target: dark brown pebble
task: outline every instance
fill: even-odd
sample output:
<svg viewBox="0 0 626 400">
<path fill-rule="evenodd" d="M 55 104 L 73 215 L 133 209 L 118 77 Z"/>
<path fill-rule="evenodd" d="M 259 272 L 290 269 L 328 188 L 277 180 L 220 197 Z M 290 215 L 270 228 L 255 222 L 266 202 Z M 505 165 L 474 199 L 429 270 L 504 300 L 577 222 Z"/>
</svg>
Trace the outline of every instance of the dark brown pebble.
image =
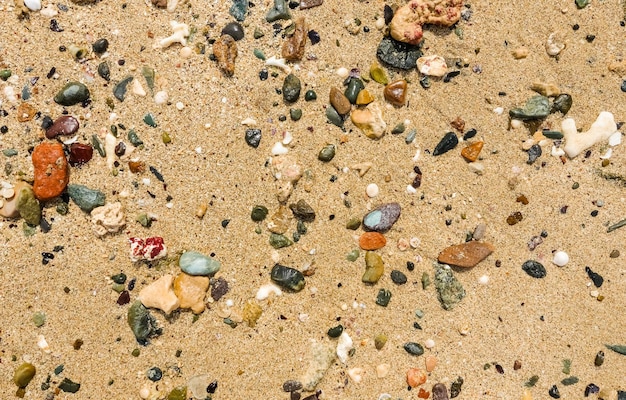
<svg viewBox="0 0 626 400">
<path fill-rule="evenodd" d="M 69 165 L 74 166 L 84 164 L 91 160 L 93 153 L 93 149 L 90 145 L 86 144 L 78 143 L 72 143 L 70 146 Z"/>
<path fill-rule="evenodd" d="M 514 362 L 513 369 L 517 371 L 517 370 L 521 369 L 522 365 L 521 361 L 519 360 L 515 360 Z"/>
<path fill-rule="evenodd" d="M 120 294 L 117 301 L 117 304 L 121 306 L 122 305 L 128 304 L 130 301 L 130 295 L 128 291 L 126 290 L 125 290 L 120 293 Z"/>
<path fill-rule="evenodd" d="M 126 150 L 126 146 L 124 142 L 119 142 L 115 147 L 114 151 L 117 156 L 120 157 L 124 155 Z"/>
<path fill-rule="evenodd" d="M 59 135 L 63 136 L 67 136 L 72 135 L 78 131 L 79 127 L 79 123 L 77 119 L 71 116 L 67 115 L 66 116 L 62 116 L 56 119 L 50 127 L 46 130 L 45 135 L 47 139 L 52 139 Z"/>
<path fill-rule="evenodd" d="M 432 388 L 432 390 L 433 400 L 449 400 L 448 392 L 447 388 L 444 384 L 440 383 L 436 383 Z"/>
</svg>

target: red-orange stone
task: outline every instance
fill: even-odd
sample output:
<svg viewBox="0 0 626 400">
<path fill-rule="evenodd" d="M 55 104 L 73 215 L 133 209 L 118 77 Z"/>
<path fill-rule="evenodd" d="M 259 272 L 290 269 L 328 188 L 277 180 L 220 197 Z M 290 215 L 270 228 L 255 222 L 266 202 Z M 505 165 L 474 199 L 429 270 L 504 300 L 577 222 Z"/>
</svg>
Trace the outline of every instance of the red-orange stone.
<svg viewBox="0 0 626 400">
<path fill-rule="evenodd" d="M 359 246 L 364 250 L 376 250 L 381 248 L 386 245 L 386 241 L 385 236 L 378 232 L 364 232 L 359 239 Z"/>
<path fill-rule="evenodd" d="M 494 246 L 486 242 L 470 241 L 462 244 L 450 246 L 441 252 L 438 257 L 438 261 L 442 263 L 465 268 L 473 267 L 490 255 L 494 250 Z"/>
<path fill-rule="evenodd" d="M 44 142 L 36 146 L 32 154 L 32 161 L 34 168 L 34 180 L 33 189 L 35 196 L 38 200 L 44 201 L 52 199 L 60 195 L 68 184 L 69 176 L 68 164 L 64 153 L 63 146 L 59 143 Z"/>
<path fill-rule="evenodd" d="M 478 141 L 466 147 L 461 151 L 461 155 L 468 161 L 473 162 L 477 160 L 480 153 L 482 149 L 484 144 L 482 141 Z"/>
<path fill-rule="evenodd" d="M 421 387 L 418 393 L 418 398 L 424 399 L 428 399 L 430 396 L 430 392 L 427 391 L 422 388 Z"/>
<path fill-rule="evenodd" d="M 406 382 L 412 389 L 425 383 L 427 379 L 426 373 L 422 370 L 418 368 L 410 368 L 407 372 Z"/>
</svg>

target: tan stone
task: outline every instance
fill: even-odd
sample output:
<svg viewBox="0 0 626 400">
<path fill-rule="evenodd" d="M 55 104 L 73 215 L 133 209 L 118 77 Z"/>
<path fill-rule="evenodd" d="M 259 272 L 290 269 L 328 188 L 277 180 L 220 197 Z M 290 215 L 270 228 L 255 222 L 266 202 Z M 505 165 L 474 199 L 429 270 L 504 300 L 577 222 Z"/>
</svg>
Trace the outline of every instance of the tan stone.
<svg viewBox="0 0 626 400">
<path fill-rule="evenodd" d="M 270 232 L 280 234 L 284 234 L 287 230 L 292 219 L 293 214 L 285 205 L 280 205 L 279 209 L 270 217 L 267 223 L 267 227 Z"/>
<path fill-rule="evenodd" d="M 613 61 L 608 64 L 608 70 L 617 74 L 621 76 L 626 76 L 626 58 L 625 60 L 617 61 Z"/>
<path fill-rule="evenodd" d="M 423 34 L 422 26 L 425 24 L 431 24 L 445 26 L 451 26 L 459 20 L 461 8 L 463 4 L 463 0 L 411 0 L 405 5 L 397 9 L 389 26 L 391 35 L 396 40 L 412 44 L 417 44 L 421 41 Z"/>
<path fill-rule="evenodd" d="M 366 105 L 371 103 L 375 100 L 371 93 L 365 89 L 362 89 L 358 94 L 356 100 L 356 104 L 359 105 Z"/>
<path fill-rule="evenodd" d="M 530 89 L 544 96 L 549 97 L 555 97 L 561 94 L 561 92 L 559 88 L 556 84 L 539 82 L 533 82 Z"/>
<path fill-rule="evenodd" d="M 433 355 L 428 355 L 425 359 L 425 365 L 426 371 L 430 373 L 431 372 L 434 370 L 437 364 L 437 358 Z"/>
<path fill-rule="evenodd" d="M 352 123 L 364 133 L 368 137 L 372 139 L 377 139 L 383 136 L 386 128 L 386 124 L 382 116 L 382 112 L 377 102 L 371 102 L 366 108 L 353 110 L 350 116 Z"/>
<path fill-rule="evenodd" d="M 157 280 L 141 290 L 138 297 L 143 305 L 148 308 L 157 308 L 168 314 L 177 309 L 180 303 L 172 287 L 174 276 L 170 274 L 167 274 Z"/>
<path fill-rule="evenodd" d="M 289 61 L 297 61 L 303 58 L 307 36 L 307 26 L 304 17 L 299 17 L 295 23 L 295 29 L 293 35 L 284 42 L 281 53 L 283 58 Z"/>
<path fill-rule="evenodd" d="M 443 77 L 447 73 L 448 69 L 445 59 L 443 57 L 436 55 L 430 55 L 421 57 L 417 61 L 417 67 L 420 72 L 424 75 L 432 76 L 437 77 Z"/>
<path fill-rule="evenodd" d="M 340 115 L 344 115 L 350 112 L 351 105 L 348 99 L 340 90 L 335 87 L 331 87 L 329 95 L 329 101 L 331 104 Z"/>
<path fill-rule="evenodd" d="M 19 106 L 17 110 L 17 120 L 20 122 L 26 122 L 32 120 L 35 115 L 37 111 L 34 107 L 29 104 L 29 103 L 24 102 L 19 105 Z"/>
<path fill-rule="evenodd" d="M 513 58 L 517 60 L 526 58 L 529 54 L 529 50 L 525 47 L 519 47 L 517 48 L 511 52 L 513 57 Z"/>
<path fill-rule="evenodd" d="M 438 257 L 438 262 L 446 264 L 461 267 L 473 267 L 490 255 L 493 252 L 494 248 L 492 244 L 485 242 L 471 241 L 462 244 L 450 246 L 441 252 Z"/>
<path fill-rule="evenodd" d="M 228 76 L 233 76 L 235 68 L 235 63 L 238 53 L 236 41 L 229 34 L 224 34 L 213 43 L 213 52 L 218 62 L 218 66 L 223 73 Z"/>
<path fill-rule="evenodd" d="M 209 287 L 209 278 L 205 276 L 193 276 L 182 272 L 174 279 L 174 292 L 179 301 L 180 308 L 185 309 L 191 309 L 194 314 L 199 314 L 203 312 L 205 308 L 204 298 Z"/>
<path fill-rule="evenodd" d="M 92 227 L 97 236 L 103 236 L 109 233 L 117 233 L 125 224 L 125 215 L 121 202 L 115 202 L 113 203 L 108 203 L 103 206 L 94 208 L 91 212 L 91 216 L 93 225 Z"/>
</svg>

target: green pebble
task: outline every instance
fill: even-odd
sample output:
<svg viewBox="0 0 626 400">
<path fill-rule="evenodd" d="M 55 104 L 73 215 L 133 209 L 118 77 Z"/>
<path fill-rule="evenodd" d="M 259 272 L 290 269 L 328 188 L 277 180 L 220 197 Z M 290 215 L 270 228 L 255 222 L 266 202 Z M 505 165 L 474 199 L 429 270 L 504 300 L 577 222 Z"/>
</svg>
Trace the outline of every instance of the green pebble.
<svg viewBox="0 0 626 400">
<path fill-rule="evenodd" d="M 568 386 L 573 385 L 579 382 L 579 378 L 575 376 L 571 376 L 567 378 L 564 378 L 561 382 L 563 385 Z"/>
<path fill-rule="evenodd" d="M 329 337 L 334 338 L 338 338 L 342 333 L 344 329 L 342 325 L 340 324 L 330 329 L 329 329 L 327 333 Z"/>
<path fill-rule="evenodd" d="M 131 355 L 134 357 L 138 357 L 140 354 L 140 349 L 138 348 L 136 348 L 132 350 Z"/>
<path fill-rule="evenodd" d="M 300 219 L 297 223 L 297 234 L 298 232 L 301 236 L 302 235 L 306 234 L 308 230 L 304 221 L 305 220 Z M 313 215 L 313 219 L 315 217 L 314 213 Z"/>
<path fill-rule="evenodd" d="M 141 71 L 143 75 L 150 90 L 153 90 L 154 88 L 155 73 L 154 69 L 148 66 L 143 66 Z"/>
<path fill-rule="evenodd" d="M 37 231 L 35 226 L 32 226 L 25 222 L 23 222 L 22 226 L 22 230 L 25 236 L 28 237 L 35 235 Z"/>
<path fill-rule="evenodd" d="M 563 134 L 561 132 L 555 131 L 551 131 L 545 130 L 541 132 L 546 138 L 553 139 L 561 139 L 563 138 Z"/>
<path fill-rule="evenodd" d="M 346 224 L 346 228 L 352 230 L 357 230 L 361 225 L 361 219 L 356 217 L 353 217 L 349 219 Z"/>
<path fill-rule="evenodd" d="M 290 116 L 293 121 L 297 121 L 301 119 L 302 115 L 302 110 L 298 108 L 298 109 L 291 108 L 290 111 Z"/>
<path fill-rule="evenodd" d="M 357 260 L 360 254 L 360 253 L 359 249 L 354 249 L 346 255 L 346 259 L 351 262 L 353 262 Z"/>
<path fill-rule="evenodd" d="M 143 214 L 139 214 L 136 218 L 136 221 L 140 223 L 143 227 L 150 227 L 152 223 L 152 219 L 145 213 L 141 213 Z"/>
<path fill-rule="evenodd" d="M 161 333 L 161 329 L 157 328 L 157 321 L 150 313 L 148 309 L 138 300 L 131 305 L 128 311 L 127 317 L 127 321 L 138 342 L 143 345 L 147 344 L 149 338 L 153 336 L 157 336 Z"/>
<path fill-rule="evenodd" d="M 187 387 L 185 386 L 180 386 L 175 388 L 168 394 L 167 399 L 168 400 L 186 400 L 187 391 Z"/>
<path fill-rule="evenodd" d="M 3 150 L 2 151 L 3 155 L 7 157 L 12 157 L 17 155 L 18 153 L 19 152 L 15 149 L 5 149 Z"/>
<path fill-rule="evenodd" d="M 384 70 L 380 65 L 376 64 L 375 64 L 370 67 L 370 77 L 376 82 L 383 85 L 387 85 L 389 82 L 388 78 Z"/>
<path fill-rule="evenodd" d="M 567 94 L 561 94 L 554 99 L 551 109 L 551 112 L 560 112 L 564 115 L 567 114 L 571 107 L 573 102 L 571 95 Z"/>
<path fill-rule="evenodd" d="M 32 320 L 36 327 L 41 327 L 45 324 L 46 320 L 46 315 L 44 312 L 38 311 L 33 314 L 32 319 Z"/>
<path fill-rule="evenodd" d="M 179 266 L 184 273 L 195 276 L 212 276 L 220 270 L 222 264 L 217 260 L 211 257 L 206 256 L 196 251 L 187 251 L 181 255 L 179 262 Z"/>
<path fill-rule="evenodd" d="M 457 280 L 449 266 L 440 264 L 435 261 L 435 287 L 438 293 L 438 298 L 442 307 L 446 310 L 451 310 L 459 302 L 464 298 L 466 293 L 459 280 Z"/>
<path fill-rule="evenodd" d="M 64 370 L 64 366 L 65 365 L 61 364 L 56 367 L 55 367 L 54 371 L 53 371 L 55 375 L 60 375 Z"/>
<path fill-rule="evenodd" d="M 128 76 L 114 86 L 113 91 L 114 97 L 118 99 L 121 103 L 122 102 L 124 101 L 127 90 L 127 87 L 132 80 L 135 79 L 131 76 Z"/>
<path fill-rule="evenodd" d="M 571 366 L 572 361 L 569 359 L 564 359 L 563 361 L 563 365 L 562 372 L 567 375 L 569 375 L 570 374 Z"/>
<path fill-rule="evenodd" d="M 297 292 L 301 291 L 304 287 L 306 283 L 304 276 L 301 272 L 293 268 L 287 267 L 279 264 L 275 264 L 271 271 L 271 280 L 283 288 L 288 289 L 292 291 Z"/>
<path fill-rule="evenodd" d="M 378 350 L 382 350 L 386 343 L 388 338 L 387 337 L 385 334 L 380 334 L 376 336 L 374 340 L 375 348 Z"/>
<path fill-rule="evenodd" d="M 69 184 L 67 187 L 67 191 L 70 197 L 81 210 L 90 213 L 94 208 L 105 205 L 105 197 L 104 193 L 98 190 L 91 189 L 83 185 L 77 184 Z"/>
<path fill-rule="evenodd" d="M 551 108 L 549 103 L 549 99 L 544 96 L 538 95 L 530 98 L 526 103 L 523 108 L 516 108 L 509 111 L 510 118 L 520 119 L 525 121 L 529 120 L 533 120 L 545 118 L 550 114 Z"/>
<path fill-rule="evenodd" d="M 337 127 L 343 128 L 344 122 L 343 118 L 339 114 L 333 106 L 329 104 L 326 109 L 325 113 L 328 120 L 330 122 L 334 125 L 339 126 Z"/>
<path fill-rule="evenodd" d="M 16 385 L 21 388 L 25 388 L 32 380 L 36 373 L 36 369 L 34 365 L 29 363 L 24 363 L 17 367 L 14 373 L 13 380 Z"/>
<path fill-rule="evenodd" d="M 112 286 L 112 290 L 116 291 L 114 292 L 120 293 L 125 290 L 125 286 L 126 285 L 122 284 L 113 283 Z"/>
<path fill-rule="evenodd" d="M 264 36 L 265 35 L 263 31 L 260 28 L 256 27 L 255 28 L 253 35 L 254 39 L 258 39 Z"/>
<path fill-rule="evenodd" d="M 256 222 L 258 222 L 262 221 L 266 218 L 268 214 L 268 210 L 265 206 L 261 205 L 258 205 L 254 206 L 251 212 L 251 219 Z"/>
<path fill-rule="evenodd" d="M 58 214 L 62 215 L 66 215 L 69 211 L 68 203 L 62 202 L 56 206 L 56 210 Z"/>
<path fill-rule="evenodd" d="M 10 77 L 12 75 L 12 71 L 8 69 L 3 69 L 1 70 L 0 71 L 0 79 L 3 81 L 7 81 Z"/>
<path fill-rule="evenodd" d="M 390 291 L 386 289 L 381 288 L 378 293 L 377 296 L 376 300 L 376 304 L 385 307 L 387 307 L 392 295 Z"/>
<path fill-rule="evenodd" d="M 283 84 L 282 89 L 283 98 L 285 102 L 292 103 L 297 101 L 300 95 L 301 88 L 301 84 L 300 79 L 293 74 L 290 74 L 285 77 Z"/>
<path fill-rule="evenodd" d="M 161 137 L 162 135 L 162 141 L 164 144 L 168 144 L 171 143 L 171 138 L 169 134 L 170 133 L 163 131 Z"/>
<path fill-rule="evenodd" d="M 69 393 L 76 393 L 80 388 L 80 383 L 76 383 L 67 378 L 64 378 L 62 382 L 60 383 L 58 387 L 61 391 Z"/>
<path fill-rule="evenodd" d="M 422 286 L 423 290 L 426 290 L 427 288 L 431 283 L 430 277 L 428 273 L 427 272 L 423 272 L 421 279 Z"/>
<path fill-rule="evenodd" d="M 263 52 L 259 49 L 255 48 L 253 51 L 254 56 L 259 59 L 265 61 L 266 59 L 266 57 Z"/>
<path fill-rule="evenodd" d="M 305 101 L 313 101 L 317 99 L 317 96 L 315 91 L 313 90 L 308 90 L 305 94 Z"/>
<path fill-rule="evenodd" d="M 127 136 L 132 145 L 136 147 L 143 145 L 143 141 L 141 140 L 133 128 L 128 133 L 128 135 Z"/>
<path fill-rule="evenodd" d="M 538 375 L 534 375 L 529 378 L 529 379 L 524 385 L 524 386 L 529 387 L 534 387 L 539 380 L 539 376 Z"/>
<path fill-rule="evenodd" d="M 290 14 L 288 5 L 286 0 L 274 0 L 274 7 L 270 9 L 267 13 L 265 18 L 267 22 L 271 23 L 276 21 L 280 19 L 287 20 L 292 18 Z"/>
<path fill-rule="evenodd" d="M 158 126 L 153 114 L 149 113 L 148 113 L 144 115 L 143 122 L 147 124 L 148 126 L 153 127 L 153 128 Z"/>
<path fill-rule="evenodd" d="M 360 91 L 364 89 L 365 87 L 361 79 L 357 78 L 351 78 L 348 83 L 346 90 L 344 91 L 344 95 L 347 97 L 351 104 L 356 104 L 356 100 L 358 95 Z"/>
<path fill-rule="evenodd" d="M 575 0 L 575 3 L 578 9 L 582 9 L 586 7 L 589 4 L 590 0 Z"/>
<path fill-rule="evenodd" d="M 125 283 L 127 278 L 126 274 L 122 273 L 121 273 L 111 276 L 112 281 L 118 284 L 123 284 Z"/>
<path fill-rule="evenodd" d="M 277 249 L 290 246 L 294 243 L 290 240 L 284 235 L 280 234 L 272 233 L 269 238 L 269 242 L 271 246 Z"/>
<path fill-rule="evenodd" d="M 574 190 L 579 188 L 580 186 L 578 182 L 574 182 L 572 186 L 572 190 L 573 188 Z"/>
<path fill-rule="evenodd" d="M 33 190 L 29 187 L 22 187 L 17 194 L 16 208 L 20 215 L 24 220 L 27 223 L 34 226 L 38 225 L 41 219 L 41 208 L 39 202 L 35 197 Z"/>
<path fill-rule="evenodd" d="M 96 134 L 93 134 L 91 139 L 92 145 L 96 150 L 101 157 L 106 157 L 106 151 L 102 143 Z"/>
<path fill-rule="evenodd" d="M 372 284 L 376 283 L 382 276 L 384 272 L 384 264 L 380 255 L 371 251 L 367 251 L 365 255 L 365 259 L 366 269 L 362 277 L 362 282 Z"/>
<path fill-rule="evenodd" d="M 323 162 L 328 162 L 332 160 L 334 158 L 336 151 L 335 145 L 331 144 L 327 144 L 327 145 L 323 147 L 320 151 L 318 155 L 318 159 Z"/>
<path fill-rule="evenodd" d="M 394 127 L 391 132 L 393 134 L 400 134 L 404 132 L 406 128 L 404 124 L 404 123 L 401 122 Z"/>
<path fill-rule="evenodd" d="M 71 106 L 76 104 L 81 103 L 89 99 L 90 93 L 88 89 L 84 84 L 77 82 L 68 82 L 54 97 L 54 101 L 58 104 L 65 106 Z"/>
</svg>

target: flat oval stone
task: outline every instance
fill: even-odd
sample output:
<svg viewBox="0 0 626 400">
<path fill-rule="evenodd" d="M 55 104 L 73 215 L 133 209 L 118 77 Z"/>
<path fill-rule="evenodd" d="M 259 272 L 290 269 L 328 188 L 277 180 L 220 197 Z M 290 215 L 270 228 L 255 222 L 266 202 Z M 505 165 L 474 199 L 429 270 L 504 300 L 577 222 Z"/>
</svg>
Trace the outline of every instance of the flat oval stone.
<svg viewBox="0 0 626 400">
<path fill-rule="evenodd" d="M 35 195 L 39 200 L 44 201 L 52 199 L 60 195 L 68 184 L 69 178 L 69 173 L 64 151 L 63 146 L 59 143 L 43 142 L 36 146 L 32 154 L 32 161 L 34 168 L 34 179 L 33 188 Z"/>
<path fill-rule="evenodd" d="M 528 260 L 522 264 L 522 268 L 528 275 L 534 278 L 544 278 L 547 273 L 545 267 L 540 263 L 536 261 L 532 260 Z"/>
<path fill-rule="evenodd" d="M 386 35 L 381 41 L 377 49 L 377 57 L 386 64 L 396 68 L 407 70 L 416 68 L 416 62 L 422 55 L 421 46 L 412 45 L 398 41 Z"/>
<path fill-rule="evenodd" d="M 405 284 L 407 281 L 407 276 L 402 272 L 398 270 L 393 270 L 390 275 L 391 278 L 394 283 L 400 285 Z"/>
<path fill-rule="evenodd" d="M 444 249 L 438 256 L 438 261 L 441 263 L 455 266 L 468 268 L 473 267 L 479 263 L 487 257 L 493 252 L 494 248 L 490 243 L 475 241 L 470 241 L 460 244 L 451 246 Z"/>
<path fill-rule="evenodd" d="M 45 135 L 48 139 L 52 139 L 59 135 L 63 136 L 67 136 L 72 135 L 78 131 L 79 127 L 79 123 L 77 119 L 72 116 L 65 115 L 56 119 L 50 127 L 46 130 Z"/>
<path fill-rule="evenodd" d="M 381 248 L 386 245 L 386 239 L 380 232 L 366 232 L 361 235 L 359 239 L 359 247 L 364 250 L 376 250 Z"/>
<path fill-rule="evenodd" d="M 91 189 L 83 185 L 75 184 L 69 184 L 67 190 L 70 197 L 84 212 L 91 212 L 94 208 L 105 205 L 105 197 L 104 193 L 98 190 Z"/>
<path fill-rule="evenodd" d="M 306 282 L 305 283 L 304 275 L 299 271 L 293 268 L 287 267 L 279 264 L 275 264 L 271 272 L 271 278 L 275 283 L 284 288 L 297 292 L 301 291 L 304 287 Z"/>
<path fill-rule="evenodd" d="M 36 374 L 36 369 L 34 365 L 30 363 L 23 363 L 15 369 L 14 373 L 13 380 L 16 385 L 21 388 L 25 388 L 30 382 Z"/>
<path fill-rule="evenodd" d="M 409 354 L 418 356 L 424 354 L 424 349 L 420 344 L 413 342 L 408 342 L 403 345 L 403 347 Z"/>
<path fill-rule="evenodd" d="M 81 103 L 89 99 L 90 93 L 88 89 L 84 84 L 77 82 L 68 82 L 54 97 L 54 101 L 58 104 L 65 106 L 71 106 L 76 104 Z"/>
<path fill-rule="evenodd" d="M 404 106 L 406 99 L 407 83 L 404 79 L 400 79 L 390 83 L 384 87 L 384 96 L 387 101 L 392 104 L 396 106 Z"/>
<path fill-rule="evenodd" d="M 351 106 L 349 99 L 338 89 L 335 87 L 331 87 L 329 95 L 329 101 L 331 104 L 339 114 L 344 115 L 350 112 Z"/>
<path fill-rule="evenodd" d="M 292 74 L 290 74 L 285 77 L 282 88 L 283 98 L 286 102 L 292 103 L 297 101 L 300 95 L 301 87 L 301 83 L 299 78 Z"/>
<path fill-rule="evenodd" d="M 369 212 L 363 219 L 363 225 L 366 230 L 379 232 L 383 233 L 389 230 L 398 219 L 401 213 L 401 206 L 397 203 L 386 203 Z"/>
<path fill-rule="evenodd" d="M 187 251 L 181 255 L 179 262 L 179 266 L 184 273 L 194 276 L 211 276 L 218 272 L 221 266 L 220 262 L 212 258 L 195 251 Z"/>
<path fill-rule="evenodd" d="M 523 108 L 515 108 L 510 110 L 509 113 L 510 117 L 516 119 L 520 119 L 525 121 L 530 120 L 541 119 L 547 117 L 550 113 L 551 109 L 548 98 L 544 96 L 539 95 L 531 98 L 527 101 Z"/>
</svg>

